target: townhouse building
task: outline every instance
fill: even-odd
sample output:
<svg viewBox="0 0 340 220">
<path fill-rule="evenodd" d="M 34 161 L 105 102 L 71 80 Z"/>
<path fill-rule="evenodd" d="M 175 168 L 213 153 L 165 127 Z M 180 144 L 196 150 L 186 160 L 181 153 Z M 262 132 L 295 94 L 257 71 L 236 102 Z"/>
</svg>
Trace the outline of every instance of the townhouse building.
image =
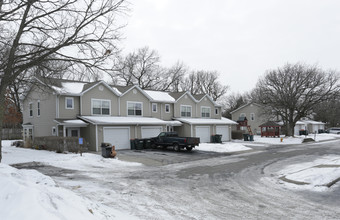
<svg viewBox="0 0 340 220">
<path fill-rule="evenodd" d="M 100 151 L 100 146 L 103 141 L 115 145 L 117 149 L 130 149 L 130 140 L 137 138 L 147 138 L 156 136 L 163 131 L 176 131 L 181 136 L 200 137 L 201 142 L 210 142 L 211 135 L 222 134 L 222 141 L 229 141 L 231 137 L 231 126 L 237 122 L 221 117 L 221 106 L 217 105 L 208 95 L 193 95 L 188 92 L 175 93 L 149 90 L 144 90 L 137 86 L 112 86 L 103 81 L 93 82 L 92 83 L 57 79 L 42 80 L 36 78 L 34 83 L 22 99 L 23 107 L 23 140 L 34 140 L 34 137 L 53 136 L 69 137 L 67 136 L 82 137 L 89 143 L 89 150 Z"/>
</svg>

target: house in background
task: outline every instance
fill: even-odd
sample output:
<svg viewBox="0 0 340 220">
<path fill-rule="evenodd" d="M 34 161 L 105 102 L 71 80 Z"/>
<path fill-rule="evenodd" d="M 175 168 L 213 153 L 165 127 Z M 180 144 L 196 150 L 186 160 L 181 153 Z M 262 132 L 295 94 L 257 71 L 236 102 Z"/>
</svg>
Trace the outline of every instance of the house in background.
<svg viewBox="0 0 340 220">
<path fill-rule="evenodd" d="M 250 126 L 251 130 L 252 130 L 253 134 L 260 135 L 261 135 L 260 125 L 268 121 L 268 120 L 262 113 L 262 109 L 264 108 L 260 105 L 256 103 L 248 103 L 231 112 L 233 122 L 234 121 L 238 121 L 242 120 L 247 119 L 247 125 Z M 243 127 L 245 126 L 240 126 Z"/>
<path fill-rule="evenodd" d="M 103 81 L 95 82 L 84 82 L 55 79 L 41 80 L 35 78 L 35 82 L 23 98 L 23 118 L 24 140 L 34 140 L 34 137 L 54 136 L 69 137 L 67 136 L 83 137 L 90 145 L 90 150 L 99 151 L 101 142 L 107 142 L 115 145 L 117 149 L 130 149 L 130 139 L 154 137 L 163 131 L 177 131 L 180 136 L 200 137 L 201 142 L 210 142 L 211 135 L 222 134 L 222 141 L 229 141 L 231 137 L 231 125 L 237 123 L 221 117 L 221 106 L 217 105 L 207 94 L 194 96 L 188 92 L 174 93 L 148 90 L 144 90 L 137 86 L 112 86 Z"/>
<path fill-rule="evenodd" d="M 248 126 L 250 126 L 254 134 L 261 135 L 261 130 L 259 126 L 271 120 L 263 114 L 263 108 L 261 105 L 254 103 L 249 103 L 245 105 L 244 105 L 237 109 L 231 112 L 232 118 L 233 121 L 237 121 L 246 117 Z M 294 135 L 299 135 L 301 129 L 302 130 L 306 130 L 310 133 L 318 133 L 320 129 L 320 131 L 325 129 L 325 123 L 316 121 L 310 120 L 306 118 L 302 118 L 301 120 L 297 122 L 295 127 L 294 128 Z M 278 124 L 283 125 L 282 121 Z"/>
</svg>

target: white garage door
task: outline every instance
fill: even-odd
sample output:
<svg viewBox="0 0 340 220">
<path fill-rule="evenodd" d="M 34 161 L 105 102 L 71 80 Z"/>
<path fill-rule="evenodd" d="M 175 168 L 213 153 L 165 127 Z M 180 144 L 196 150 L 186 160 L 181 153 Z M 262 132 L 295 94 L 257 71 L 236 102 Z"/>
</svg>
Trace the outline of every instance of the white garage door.
<svg viewBox="0 0 340 220">
<path fill-rule="evenodd" d="M 199 137 L 200 138 L 200 142 L 203 143 L 209 143 L 211 138 L 210 131 L 210 127 L 208 126 L 197 126 L 196 129 L 196 137 Z"/>
<path fill-rule="evenodd" d="M 113 145 L 114 145 L 117 150 L 122 149 L 130 149 L 130 129 L 126 127 L 107 127 L 103 128 L 103 139 L 105 143 L 109 143 Z"/>
<path fill-rule="evenodd" d="M 141 128 L 141 134 L 142 138 L 146 138 L 155 137 L 159 135 L 163 130 L 161 126 L 146 126 Z"/>
<path fill-rule="evenodd" d="M 221 134 L 222 136 L 222 141 L 229 141 L 230 139 L 229 134 L 229 130 L 228 126 L 216 126 L 216 134 Z"/>
</svg>

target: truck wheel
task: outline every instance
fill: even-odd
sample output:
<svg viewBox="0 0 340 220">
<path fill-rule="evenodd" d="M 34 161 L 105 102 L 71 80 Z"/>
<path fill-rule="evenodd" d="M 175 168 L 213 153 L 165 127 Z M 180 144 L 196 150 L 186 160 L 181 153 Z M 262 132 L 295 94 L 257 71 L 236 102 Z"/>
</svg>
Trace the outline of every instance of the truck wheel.
<svg viewBox="0 0 340 220">
<path fill-rule="evenodd" d="M 155 143 L 152 143 L 151 145 L 151 149 L 156 149 L 157 147 Z"/>
<path fill-rule="evenodd" d="M 186 149 L 188 151 L 192 151 L 193 147 L 189 146 L 187 146 Z"/>
<path fill-rule="evenodd" d="M 174 142 L 173 147 L 175 151 L 180 151 L 180 148 L 178 144 L 176 142 L 175 144 Z"/>
</svg>

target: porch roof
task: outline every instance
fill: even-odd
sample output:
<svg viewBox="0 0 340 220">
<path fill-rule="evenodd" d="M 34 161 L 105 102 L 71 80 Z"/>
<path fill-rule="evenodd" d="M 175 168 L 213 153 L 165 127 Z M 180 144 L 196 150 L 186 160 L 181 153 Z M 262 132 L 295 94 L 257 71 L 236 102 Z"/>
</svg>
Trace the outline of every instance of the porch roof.
<svg viewBox="0 0 340 220">
<path fill-rule="evenodd" d="M 212 119 L 206 118 L 208 119 L 200 118 L 175 118 L 175 119 L 184 123 L 196 125 L 196 124 L 213 125 L 229 125 L 238 124 L 238 123 L 227 118 L 222 117 L 221 119 Z"/>
<path fill-rule="evenodd" d="M 76 119 L 55 119 L 54 121 L 58 124 L 60 125 L 72 127 L 85 127 L 89 124 L 83 121 L 84 120 Z"/>
<path fill-rule="evenodd" d="M 92 124 L 105 125 L 163 125 L 180 126 L 183 124 L 182 123 L 178 121 L 174 120 L 170 121 L 165 121 L 157 118 L 143 117 L 127 117 L 101 116 L 79 116 L 79 118 L 87 122 Z"/>
</svg>

